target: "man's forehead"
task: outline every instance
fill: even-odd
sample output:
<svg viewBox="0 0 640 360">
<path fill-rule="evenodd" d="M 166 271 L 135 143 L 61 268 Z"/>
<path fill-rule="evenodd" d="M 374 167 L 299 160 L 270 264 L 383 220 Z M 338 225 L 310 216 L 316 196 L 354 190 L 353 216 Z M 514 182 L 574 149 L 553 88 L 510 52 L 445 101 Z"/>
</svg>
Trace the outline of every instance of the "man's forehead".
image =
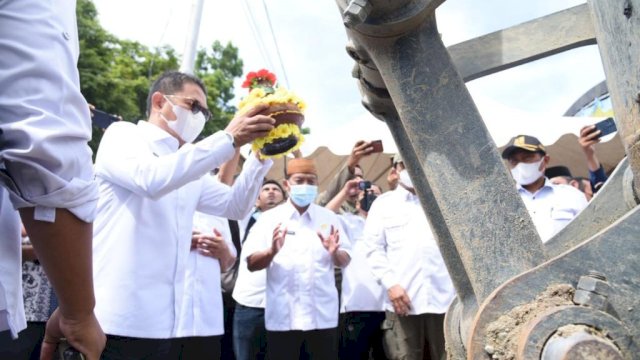
<svg viewBox="0 0 640 360">
<path fill-rule="evenodd" d="M 317 177 L 317 175 L 316 174 L 306 173 L 294 173 L 292 174 L 291 174 L 290 178 L 311 178 L 316 179 Z"/>
<path fill-rule="evenodd" d="M 270 190 L 274 189 L 280 191 L 281 191 L 280 187 L 278 185 L 271 183 L 266 183 L 268 184 L 264 184 L 262 187 L 263 190 Z"/>
<path fill-rule="evenodd" d="M 206 98 L 204 93 L 202 89 L 197 84 L 190 82 L 185 82 L 181 90 L 176 92 L 175 95 L 181 95 L 179 96 L 189 97 L 198 100 L 202 105 L 206 105 Z"/>
</svg>

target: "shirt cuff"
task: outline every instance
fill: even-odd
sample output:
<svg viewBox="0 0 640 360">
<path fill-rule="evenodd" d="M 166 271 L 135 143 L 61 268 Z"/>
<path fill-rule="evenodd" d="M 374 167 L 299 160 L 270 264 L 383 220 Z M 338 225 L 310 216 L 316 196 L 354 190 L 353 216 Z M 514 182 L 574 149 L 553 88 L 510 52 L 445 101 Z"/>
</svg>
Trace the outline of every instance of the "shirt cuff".
<svg viewBox="0 0 640 360">
<path fill-rule="evenodd" d="M 230 145 L 232 149 L 235 149 L 233 140 L 233 136 L 229 133 L 225 131 L 219 131 L 207 137 L 200 141 L 195 144 L 196 146 L 203 147 L 208 149 L 212 149 L 216 147 L 221 143 L 225 143 Z"/>
<path fill-rule="evenodd" d="M 223 133 L 227 136 L 230 141 L 230 142 L 235 149 L 237 147 L 235 143 L 234 138 L 232 134 L 226 131 L 223 131 Z"/>
<path fill-rule="evenodd" d="M 381 280 L 382 284 L 386 290 L 387 290 L 394 286 L 395 285 L 399 284 L 399 282 L 396 278 L 392 271 L 388 271 L 390 272 L 385 273 Z"/>
<path fill-rule="evenodd" d="M 264 177 L 267 173 L 273 164 L 273 160 L 270 158 L 259 160 L 256 158 L 255 154 L 251 153 L 247 158 L 246 162 L 243 165 L 243 170 L 245 167 L 248 171 L 256 168 L 256 171 L 263 171 L 259 175 Z"/>
</svg>

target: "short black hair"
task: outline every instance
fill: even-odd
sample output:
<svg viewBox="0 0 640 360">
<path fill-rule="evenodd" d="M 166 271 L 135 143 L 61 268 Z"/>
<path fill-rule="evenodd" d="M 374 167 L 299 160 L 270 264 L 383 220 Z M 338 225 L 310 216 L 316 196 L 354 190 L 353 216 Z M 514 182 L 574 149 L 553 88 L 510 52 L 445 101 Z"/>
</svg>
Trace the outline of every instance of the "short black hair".
<svg viewBox="0 0 640 360">
<path fill-rule="evenodd" d="M 171 95 L 182 90 L 185 83 L 192 83 L 198 85 L 204 93 L 206 99 L 207 95 L 206 87 L 203 82 L 198 78 L 192 75 L 176 71 L 169 71 L 164 73 L 154 81 L 149 91 L 146 104 L 147 106 L 146 111 L 146 115 L 149 116 L 151 112 L 151 97 L 156 91 L 166 95 Z"/>
<path fill-rule="evenodd" d="M 265 186 L 263 185 L 271 184 L 276 185 L 280 190 L 284 197 L 285 193 L 286 194 L 281 184 L 275 180 L 271 179 L 265 179 L 263 182 L 261 187 Z"/>
<path fill-rule="evenodd" d="M 569 168 L 565 166 L 555 166 L 551 167 L 548 167 L 545 171 L 545 176 L 548 178 L 553 178 L 558 176 L 562 176 L 566 177 L 571 178 L 573 177 L 571 173 Z"/>
</svg>

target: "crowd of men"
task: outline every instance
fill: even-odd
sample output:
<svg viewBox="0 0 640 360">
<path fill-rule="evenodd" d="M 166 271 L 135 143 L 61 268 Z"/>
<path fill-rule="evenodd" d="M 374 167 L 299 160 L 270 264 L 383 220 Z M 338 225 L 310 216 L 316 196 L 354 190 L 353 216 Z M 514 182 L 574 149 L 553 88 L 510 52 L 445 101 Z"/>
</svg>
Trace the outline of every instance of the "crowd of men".
<svg viewBox="0 0 640 360">
<path fill-rule="evenodd" d="M 274 119 L 260 114 L 261 105 L 233 119 L 225 129 L 196 142 L 205 122 L 212 116 L 207 109 L 207 88 L 193 75 L 169 71 L 154 81 L 147 98 L 147 120 L 114 123 L 105 131 L 93 165 L 87 144 L 91 131 L 89 108 L 79 91 L 73 0 L 56 5 L 28 0 L 33 8 L 26 11 L 23 3 L 10 1 L 0 7 L 0 38 L 0 75 L 1 97 L 0 200 L 0 265 L 0 330 L 0 357 L 21 359 L 33 356 L 51 360 L 62 338 L 89 359 L 386 359 L 446 359 L 443 330 L 444 315 L 456 293 L 401 155 L 394 156 L 388 179 L 391 190 L 383 193 L 378 185 L 368 182 L 358 162 L 373 151 L 372 142 L 360 141 L 324 193 L 318 194 L 319 170 L 314 161 L 301 156 L 288 160 L 285 179 L 264 179 L 272 163 L 255 153 L 247 158 L 239 174 L 235 174 L 241 146 L 267 134 L 274 126 Z M 573 186 L 552 181 L 545 176 L 550 154 L 534 136 L 516 135 L 502 153 L 543 242 L 551 238 L 587 205 L 587 197 Z M 602 166 L 587 153 L 598 136 L 586 127 L 581 135 L 592 176 L 590 186 L 603 181 Z M 19 273 L 21 250 L 27 262 L 23 283 Z M 31 22 L 34 16 L 46 16 L 53 22 Z M 49 61 L 53 51 L 62 65 Z M 16 61 L 27 52 L 28 61 Z M 30 239 L 21 248 L 19 238 Z"/>
</svg>

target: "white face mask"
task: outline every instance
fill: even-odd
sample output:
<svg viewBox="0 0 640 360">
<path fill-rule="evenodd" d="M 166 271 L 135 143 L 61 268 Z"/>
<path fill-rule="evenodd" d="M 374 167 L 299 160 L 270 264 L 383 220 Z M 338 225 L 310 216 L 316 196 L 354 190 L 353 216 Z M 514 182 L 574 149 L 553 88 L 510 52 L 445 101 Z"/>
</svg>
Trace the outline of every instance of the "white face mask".
<svg viewBox="0 0 640 360">
<path fill-rule="evenodd" d="M 201 112 L 194 114 L 189 110 L 174 104 L 165 96 L 165 97 L 172 105 L 172 110 L 176 116 L 176 120 L 172 121 L 168 120 L 163 114 L 159 114 L 166 122 L 169 128 L 173 130 L 184 142 L 189 143 L 193 142 L 202 131 L 204 127 L 206 120 L 204 116 Z"/>
<path fill-rule="evenodd" d="M 406 169 L 403 169 L 398 173 L 399 177 L 399 182 L 406 187 L 412 189 L 414 188 L 412 181 Z"/>
<path fill-rule="evenodd" d="M 530 185 L 544 175 L 544 171 L 539 169 L 541 165 L 545 158 L 542 158 L 541 160 L 535 163 L 518 163 L 515 167 L 511 169 L 511 173 L 514 179 L 519 185 L 523 186 Z"/>
<path fill-rule="evenodd" d="M 301 185 L 291 185 L 290 188 L 289 196 L 292 202 L 301 207 L 306 207 L 312 202 L 313 202 L 317 195 L 317 190 L 319 188 L 315 185 L 308 185 L 305 184 Z"/>
</svg>

